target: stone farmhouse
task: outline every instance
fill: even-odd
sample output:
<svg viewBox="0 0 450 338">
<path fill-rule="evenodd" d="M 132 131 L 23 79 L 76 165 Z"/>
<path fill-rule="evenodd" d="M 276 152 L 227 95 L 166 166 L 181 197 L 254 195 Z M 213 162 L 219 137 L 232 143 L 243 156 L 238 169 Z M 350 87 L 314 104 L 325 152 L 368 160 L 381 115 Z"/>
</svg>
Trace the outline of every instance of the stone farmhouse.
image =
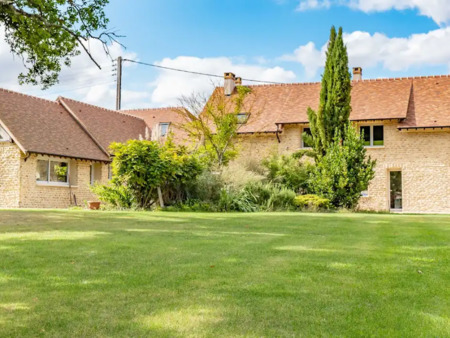
<svg viewBox="0 0 450 338">
<path fill-rule="evenodd" d="M 63 208 L 73 205 L 82 205 L 86 201 L 95 199 L 89 188 L 95 182 L 107 182 L 110 177 L 111 154 L 107 151 L 111 142 L 123 142 L 130 139 L 149 139 L 163 141 L 170 130 L 174 133 L 176 142 L 184 142 L 187 136 L 176 126 L 183 121 L 173 108 L 113 111 L 61 97 L 54 102 L 0 89 L 0 208 Z M 401 212 L 450 213 L 450 75 L 442 76 L 362 80 L 362 68 L 354 68 L 350 119 L 364 132 L 368 155 L 377 160 L 376 175 L 368 190 L 364 192 L 360 202 L 360 209 Z M 296 83 L 290 84 L 249 86 L 253 90 L 244 103 L 247 112 L 240 118 L 242 125 L 239 130 L 240 156 L 235 163 L 242 164 L 246 161 L 259 160 L 272 153 L 289 153 L 309 147 L 302 141 L 302 132 L 308 133 L 307 107 L 317 109 L 319 102 L 320 83 Z M 235 88 L 242 80 L 231 73 L 225 73 L 224 87 L 217 87 L 212 96 L 222 95 L 229 99 L 236 93 Z"/>
<path fill-rule="evenodd" d="M 106 109 L 61 97 L 54 101 L 45 100 L 0 88 L 0 208 L 66 208 L 72 205 L 83 205 L 87 201 L 96 200 L 89 187 L 96 182 L 106 183 L 110 179 L 111 173 L 110 168 L 111 156 L 108 149 L 111 142 L 124 142 L 131 139 L 144 139 L 163 140 L 170 130 L 175 128 L 170 123 L 177 120 L 171 108 L 130 111 L 129 114 Z"/>
<path fill-rule="evenodd" d="M 350 118 L 364 133 L 368 155 L 377 160 L 376 174 L 368 190 L 364 192 L 360 202 L 360 209 L 369 210 L 420 213 L 450 213 L 450 75 L 440 76 L 362 80 L 362 68 L 353 68 L 353 75 L 351 99 L 352 111 Z M 321 83 L 295 83 L 291 84 L 248 86 L 253 90 L 244 103 L 252 112 L 241 120 L 246 122 L 239 130 L 241 144 L 240 161 L 264 158 L 272 152 L 290 153 L 309 146 L 302 141 L 303 132 L 309 133 L 307 113 L 307 108 L 318 109 Z M 235 96 L 235 87 L 241 80 L 230 73 L 225 73 L 225 87 L 216 89 L 213 95 Z"/>
</svg>

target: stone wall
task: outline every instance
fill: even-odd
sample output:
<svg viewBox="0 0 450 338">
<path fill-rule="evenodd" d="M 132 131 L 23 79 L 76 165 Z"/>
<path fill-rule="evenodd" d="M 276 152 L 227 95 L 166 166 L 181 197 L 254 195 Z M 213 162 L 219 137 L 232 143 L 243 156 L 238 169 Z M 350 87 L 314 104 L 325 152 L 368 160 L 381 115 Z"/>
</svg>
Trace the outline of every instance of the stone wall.
<svg viewBox="0 0 450 338">
<path fill-rule="evenodd" d="M 386 211 L 390 210 L 390 197 L 389 172 L 395 170 L 402 170 L 403 196 L 403 212 L 418 213 L 422 212 L 433 213 L 450 213 L 450 131 L 439 130 L 431 131 L 399 131 L 395 122 L 384 123 L 384 147 L 367 148 L 368 155 L 377 160 L 376 174 L 368 190 L 370 196 L 360 198 L 360 209 Z M 266 134 L 255 136 L 240 136 L 241 151 L 236 162 L 261 159 L 274 151 L 281 153 L 291 153 L 301 148 L 301 126 L 295 125 L 285 126 L 280 136 L 280 144 L 274 134 Z"/>
<path fill-rule="evenodd" d="M 36 170 L 38 155 L 31 155 L 26 161 L 23 157 L 20 162 L 20 207 L 25 208 L 66 208 L 74 205 L 85 206 L 87 201 L 98 200 L 90 190 L 90 171 L 91 161 L 74 160 L 70 160 L 69 175 L 70 186 L 45 185 L 36 182 Z M 100 164 L 101 167 L 96 169 L 96 179 L 101 183 L 106 183 L 108 180 L 108 164 Z"/>
<path fill-rule="evenodd" d="M 390 197 L 389 172 L 396 170 L 402 171 L 403 212 L 450 213 L 450 131 L 398 131 L 396 123 L 389 123 L 384 125 L 384 147 L 376 148 L 368 148 L 367 152 L 372 158 L 377 159 L 376 174 L 369 188 L 369 196 L 361 199 L 360 205 L 361 209 L 380 210 L 389 210 Z"/>
<path fill-rule="evenodd" d="M 9 142 L 0 142 L 0 208 L 17 208 L 19 205 L 19 199 L 20 163 L 21 154 L 17 145 Z"/>
</svg>

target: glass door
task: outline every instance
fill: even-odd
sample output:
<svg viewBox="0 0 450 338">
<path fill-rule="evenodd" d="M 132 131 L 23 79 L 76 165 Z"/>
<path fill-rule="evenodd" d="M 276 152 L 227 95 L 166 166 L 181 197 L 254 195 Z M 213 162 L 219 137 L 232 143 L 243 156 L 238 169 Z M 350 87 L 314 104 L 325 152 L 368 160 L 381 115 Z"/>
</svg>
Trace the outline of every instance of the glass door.
<svg viewBox="0 0 450 338">
<path fill-rule="evenodd" d="M 397 210 L 401 210 L 402 208 L 402 172 L 400 171 L 390 171 L 390 209 Z"/>
</svg>

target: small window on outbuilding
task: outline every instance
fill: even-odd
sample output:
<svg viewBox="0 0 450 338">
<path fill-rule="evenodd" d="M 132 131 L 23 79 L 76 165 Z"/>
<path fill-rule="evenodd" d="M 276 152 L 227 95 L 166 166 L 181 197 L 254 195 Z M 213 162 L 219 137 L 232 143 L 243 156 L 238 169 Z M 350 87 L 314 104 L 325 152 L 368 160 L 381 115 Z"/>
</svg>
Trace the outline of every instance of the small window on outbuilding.
<svg viewBox="0 0 450 338">
<path fill-rule="evenodd" d="M 101 181 L 101 177 L 102 165 L 99 163 L 92 163 L 90 167 L 90 184 L 93 185 L 97 182 Z"/>
<path fill-rule="evenodd" d="M 60 160 L 44 159 L 37 159 L 36 180 L 37 182 L 42 184 L 69 185 L 69 162 Z"/>
</svg>

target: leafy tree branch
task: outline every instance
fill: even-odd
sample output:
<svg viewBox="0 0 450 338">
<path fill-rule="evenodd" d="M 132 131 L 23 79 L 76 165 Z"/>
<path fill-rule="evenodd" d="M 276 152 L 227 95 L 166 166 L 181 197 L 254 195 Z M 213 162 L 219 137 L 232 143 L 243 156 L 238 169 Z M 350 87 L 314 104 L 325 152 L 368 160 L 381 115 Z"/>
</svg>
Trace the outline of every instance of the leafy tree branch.
<svg viewBox="0 0 450 338">
<path fill-rule="evenodd" d="M 29 83 L 35 85 L 41 84 L 44 89 L 58 83 L 58 77 L 63 65 L 70 66 L 72 58 L 80 54 L 81 48 L 97 67 L 101 68 L 100 64 L 96 61 L 88 46 L 90 40 L 100 41 L 106 54 L 110 55 L 108 46 L 114 42 L 120 44 L 117 39 L 121 36 L 108 28 L 108 19 L 103 10 L 110 0 L 0 0 L 0 24 L 5 28 L 5 38 L 10 47 L 11 52 L 22 59 L 27 72 L 19 75 L 20 84 Z"/>
</svg>

